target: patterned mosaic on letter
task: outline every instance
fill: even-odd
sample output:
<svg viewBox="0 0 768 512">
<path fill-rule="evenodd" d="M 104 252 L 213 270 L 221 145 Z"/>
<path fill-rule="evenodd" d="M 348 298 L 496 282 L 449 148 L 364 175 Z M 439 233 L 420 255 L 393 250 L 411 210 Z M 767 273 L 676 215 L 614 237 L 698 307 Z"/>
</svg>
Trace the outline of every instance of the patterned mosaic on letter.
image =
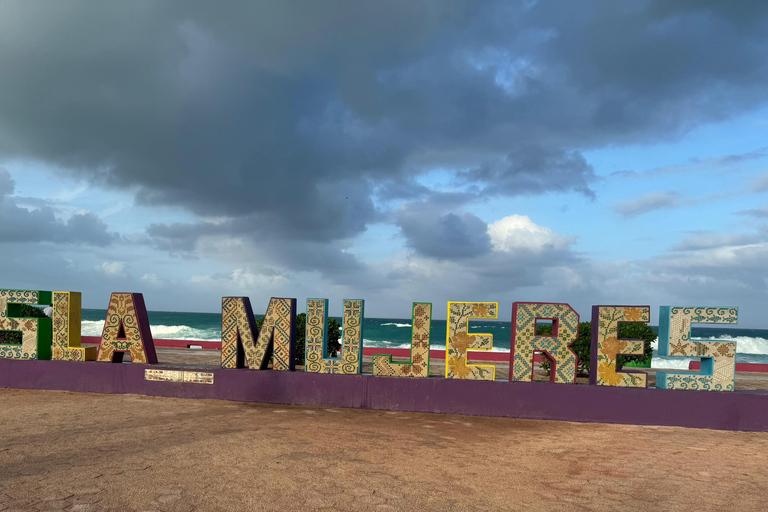
<svg viewBox="0 0 768 512">
<path fill-rule="evenodd" d="M 51 305 L 51 292 L 23 290 L 5 290 L 0 290 L 0 331 L 20 331 L 22 335 L 22 344 L 0 344 L 0 358 L 28 360 L 33 359 L 47 360 L 51 358 L 52 323 L 50 318 L 23 318 L 13 314 L 13 305 L 18 304 L 41 305 Z"/>
<path fill-rule="evenodd" d="M 267 356 L 271 351 L 274 370 L 294 371 L 295 365 L 295 332 L 296 298 L 271 298 L 264 319 L 261 331 L 256 335 L 255 321 L 249 299 L 245 297 L 222 297 L 222 368 L 240 368 L 245 367 L 262 370 L 267 368 L 269 363 Z"/>
<path fill-rule="evenodd" d="M 157 363 L 157 358 L 142 293 L 112 293 L 109 304 L 101 341 L 96 361 L 121 363 L 126 352 L 130 353 L 131 363 L 152 364 Z"/>
<path fill-rule="evenodd" d="M 599 385 L 623 387 L 647 387 L 647 375 L 642 372 L 616 372 L 618 354 L 633 355 L 643 355 L 645 344 L 644 340 L 630 340 L 618 338 L 618 328 L 619 322 L 643 322 L 647 323 L 650 319 L 650 306 L 593 306 L 592 313 L 592 343 L 590 363 L 590 383 Z"/>
<path fill-rule="evenodd" d="M 470 319 L 497 319 L 498 303 L 490 302 L 448 302 L 448 310 L 446 352 L 446 378 L 495 381 L 495 365 L 489 365 L 468 364 L 468 351 L 487 351 L 493 348 L 493 338 L 491 334 L 468 334 L 468 324 Z"/>
<path fill-rule="evenodd" d="M 81 347 L 81 292 L 53 292 L 53 333 L 52 360 L 75 361 L 92 361 L 96 359 L 98 347 Z"/>
<path fill-rule="evenodd" d="M 344 307 L 341 346 L 341 358 L 330 358 L 324 356 L 327 352 L 328 299 L 308 299 L 307 304 L 305 362 L 306 371 L 316 373 L 355 374 L 361 373 L 362 363 L 362 348 L 363 330 L 362 325 L 364 304 L 364 300 L 344 300 Z"/>
<path fill-rule="evenodd" d="M 691 326 L 695 323 L 724 324 L 736 324 L 738 319 L 738 308 L 732 307 L 678 307 L 662 306 L 660 310 L 658 342 L 658 354 L 664 356 L 701 357 L 701 371 L 697 374 L 686 374 L 657 371 L 656 387 L 664 389 L 718 391 L 733 391 L 735 387 L 735 365 L 736 343 L 729 341 L 711 341 L 701 342 L 691 340 Z"/>
<path fill-rule="evenodd" d="M 429 377 L 430 351 L 431 313 L 432 303 L 413 303 L 412 314 L 412 332 L 411 357 L 409 362 L 394 362 L 391 355 L 373 355 L 373 376 L 404 377 Z"/>
<path fill-rule="evenodd" d="M 512 320 L 513 342 L 510 360 L 512 381 L 532 381 L 534 372 L 534 352 L 544 352 L 551 362 L 550 381 L 557 383 L 575 383 L 577 362 L 577 357 L 569 347 L 578 338 L 579 316 L 568 304 L 515 302 L 513 306 Z M 548 319 L 553 321 L 553 335 L 536 335 L 536 319 Z"/>
<path fill-rule="evenodd" d="M 249 297 L 222 297 L 222 308 L 221 367 L 226 368 L 243 368 L 245 356 L 244 351 L 248 347 L 252 352 L 255 345 L 257 331 Z M 249 360 L 255 360 L 255 354 L 251 353 Z"/>
</svg>

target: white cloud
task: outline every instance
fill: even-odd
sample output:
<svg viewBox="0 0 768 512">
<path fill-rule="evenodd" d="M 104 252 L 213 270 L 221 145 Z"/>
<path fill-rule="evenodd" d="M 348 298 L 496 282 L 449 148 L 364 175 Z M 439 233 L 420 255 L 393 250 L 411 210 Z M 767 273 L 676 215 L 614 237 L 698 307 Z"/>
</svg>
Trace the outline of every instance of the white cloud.
<svg viewBox="0 0 768 512">
<path fill-rule="evenodd" d="M 275 270 L 266 268 L 260 271 L 255 271 L 248 268 L 239 268 L 227 273 L 221 273 L 209 275 L 194 275 L 190 278 L 190 282 L 194 285 L 208 289 L 216 290 L 223 294 L 232 293 L 241 293 L 246 292 L 251 293 L 264 290 L 270 290 L 270 294 L 274 290 L 278 290 L 286 288 L 289 283 L 289 281 L 284 274 Z"/>
<path fill-rule="evenodd" d="M 161 281 L 156 274 L 152 273 L 145 273 L 141 278 L 142 282 L 146 283 L 146 284 L 151 286 L 156 287 L 161 285 Z"/>
<path fill-rule="evenodd" d="M 520 215 L 510 215 L 488 225 L 488 231 L 494 251 L 511 252 L 521 250 L 540 252 L 547 250 L 565 250 L 572 241 L 546 227 L 535 224 L 528 216 Z"/>
<path fill-rule="evenodd" d="M 667 266 L 684 268 L 691 267 L 703 268 L 712 267 L 740 267 L 746 265 L 753 268 L 764 266 L 764 262 L 768 260 L 768 242 L 742 245 L 729 245 L 692 251 L 678 257 L 670 257 L 667 261 Z"/>
<path fill-rule="evenodd" d="M 108 275 L 117 276 L 121 276 L 125 274 L 127 267 L 124 262 L 116 261 L 108 262 L 104 261 L 101 266 L 101 271 Z"/>
</svg>

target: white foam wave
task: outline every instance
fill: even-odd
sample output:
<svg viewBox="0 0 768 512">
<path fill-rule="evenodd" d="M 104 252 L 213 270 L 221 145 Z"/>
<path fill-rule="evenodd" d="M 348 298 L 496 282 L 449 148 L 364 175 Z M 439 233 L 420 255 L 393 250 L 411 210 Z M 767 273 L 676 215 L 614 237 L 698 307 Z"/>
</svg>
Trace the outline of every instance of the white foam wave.
<svg viewBox="0 0 768 512">
<path fill-rule="evenodd" d="M 380 348 L 395 349 L 409 349 L 411 346 L 410 342 L 408 343 L 398 343 L 387 341 L 365 339 L 364 337 L 363 344 L 364 347 Z"/>
<path fill-rule="evenodd" d="M 206 329 L 198 329 L 183 325 L 151 325 L 152 337 L 160 339 L 195 340 L 208 341 L 221 341 L 221 330 L 216 328 Z"/>
<path fill-rule="evenodd" d="M 728 341 L 735 341 L 737 344 L 737 353 L 754 354 L 768 354 L 768 340 L 760 337 L 738 336 L 723 335 L 723 336 L 703 338 L 692 338 L 693 340 L 700 341 L 715 341 L 719 340 Z"/>
<path fill-rule="evenodd" d="M 91 321 L 85 320 L 81 322 L 81 334 L 84 336 L 96 336 L 100 337 L 102 334 L 104 324 L 104 320 L 96 321 Z"/>
<path fill-rule="evenodd" d="M 198 329 L 183 325 L 151 325 L 150 328 L 153 338 L 204 341 L 221 341 L 221 330 L 216 328 L 206 329 Z M 90 321 L 86 320 L 81 322 L 81 331 L 83 336 L 101 336 L 103 331 L 104 324 L 104 320 L 94 321 Z"/>
<path fill-rule="evenodd" d="M 384 323 L 380 325 L 385 326 L 389 326 L 393 325 L 397 327 L 410 327 L 413 325 L 409 323 L 399 323 L 391 322 L 389 323 Z"/>
<path fill-rule="evenodd" d="M 733 341 L 737 343 L 737 353 L 742 354 L 751 354 L 768 355 L 768 339 L 759 337 L 739 336 L 731 336 L 726 334 L 721 336 L 701 337 L 692 337 L 691 341 Z M 654 351 L 658 350 L 658 338 L 651 343 L 651 345 Z"/>
<path fill-rule="evenodd" d="M 698 360 L 700 358 L 680 357 L 670 357 L 660 356 L 654 353 L 651 363 L 651 369 L 664 369 L 687 370 L 691 361 Z M 630 369 L 629 367 L 624 369 Z"/>
</svg>

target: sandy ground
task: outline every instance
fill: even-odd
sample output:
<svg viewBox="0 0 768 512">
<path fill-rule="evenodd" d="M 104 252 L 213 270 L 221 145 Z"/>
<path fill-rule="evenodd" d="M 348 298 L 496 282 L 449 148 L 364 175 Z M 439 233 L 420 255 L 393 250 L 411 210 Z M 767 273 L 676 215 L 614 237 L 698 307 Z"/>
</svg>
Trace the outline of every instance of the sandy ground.
<svg viewBox="0 0 768 512">
<path fill-rule="evenodd" d="M 634 510 L 765 510 L 768 475 L 764 468 L 768 449 L 768 434 L 727 432 L 664 427 L 625 426 L 356 410 L 325 409 L 198 400 L 2 389 L 0 393 L 0 431 L 0 510 L 148 510 L 171 511 L 244 510 L 441 511 L 464 510 Z"/>
</svg>

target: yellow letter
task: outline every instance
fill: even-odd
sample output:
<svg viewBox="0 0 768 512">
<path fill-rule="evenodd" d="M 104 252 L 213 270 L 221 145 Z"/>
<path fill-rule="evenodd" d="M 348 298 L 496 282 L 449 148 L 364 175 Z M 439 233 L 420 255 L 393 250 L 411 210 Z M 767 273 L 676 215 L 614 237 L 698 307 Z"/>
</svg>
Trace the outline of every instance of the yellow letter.
<svg viewBox="0 0 768 512">
<path fill-rule="evenodd" d="M 493 348 L 493 339 L 491 334 L 468 334 L 468 320 L 473 319 L 497 319 L 498 303 L 490 302 L 448 302 L 447 334 L 446 345 L 446 378 L 495 381 L 495 365 L 486 365 L 468 364 L 468 351 L 487 351 Z"/>
</svg>

